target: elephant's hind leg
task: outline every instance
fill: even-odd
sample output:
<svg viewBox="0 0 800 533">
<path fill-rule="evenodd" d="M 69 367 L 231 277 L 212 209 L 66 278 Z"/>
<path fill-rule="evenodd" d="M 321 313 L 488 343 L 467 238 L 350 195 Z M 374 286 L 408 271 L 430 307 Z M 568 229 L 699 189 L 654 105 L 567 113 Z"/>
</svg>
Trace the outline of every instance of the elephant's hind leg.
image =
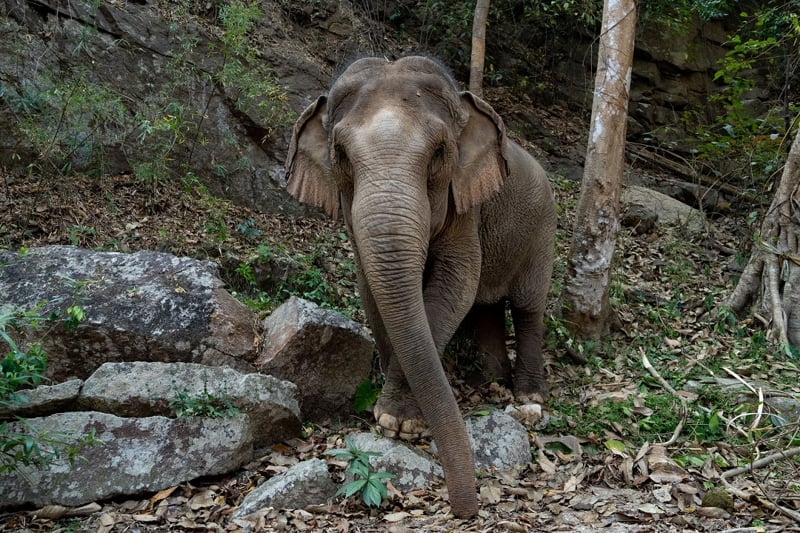
<svg viewBox="0 0 800 533">
<path fill-rule="evenodd" d="M 506 337 L 505 318 L 505 301 L 501 301 L 495 304 L 487 305 L 475 305 L 470 313 L 476 329 L 476 338 L 479 352 L 483 358 L 482 376 L 485 382 L 498 381 L 507 385 L 511 384 L 511 363 L 507 353 L 505 341 Z"/>
<path fill-rule="evenodd" d="M 517 354 L 514 372 L 514 393 L 518 402 L 527 404 L 534 403 L 543 404 L 547 396 L 547 387 L 542 350 L 542 343 L 544 330 L 543 317 L 543 310 L 536 309 L 532 310 L 517 308 L 513 304 L 511 310 L 515 328 Z"/>
</svg>

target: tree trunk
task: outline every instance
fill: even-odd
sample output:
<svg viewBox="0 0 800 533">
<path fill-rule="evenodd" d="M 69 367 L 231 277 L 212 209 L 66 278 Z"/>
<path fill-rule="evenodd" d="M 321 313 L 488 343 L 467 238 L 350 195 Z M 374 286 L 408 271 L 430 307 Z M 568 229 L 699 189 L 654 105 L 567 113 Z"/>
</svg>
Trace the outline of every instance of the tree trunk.
<svg viewBox="0 0 800 533">
<path fill-rule="evenodd" d="M 780 183 L 772 203 L 762 223 L 759 238 L 755 245 L 748 263 L 735 289 L 728 300 L 727 306 L 736 313 L 742 313 L 748 305 L 753 303 L 753 312 L 760 314 L 770 324 L 771 336 L 784 350 L 791 346 L 800 350 L 800 249 L 800 179 L 800 128 L 798 128 L 790 149 L 783 171 Z"/>
<path fill-rule="evenodd" d="M 609 286 L 611 266 L 619 225 L 619 201 L 624 164 L 627 112 L 636 25 L 636 0 L 605 0 L 590 128 L 583 179 L 572 242 L 568 260 L 564 293 L 562 297 L 562 315 L 573 335 L 579 339 L 592 339 L 607 334 L 614 317 L 609 302 Z"/>
<path fill-rule="evenodd" d="M 469 90 L 474 94 L 478 96 L 482 96 L 482 84 L 485 56 L 485 30 L 490 0 L 477 0 L 473 21 L 471 61 L 470 71 Z"/>
</svg>

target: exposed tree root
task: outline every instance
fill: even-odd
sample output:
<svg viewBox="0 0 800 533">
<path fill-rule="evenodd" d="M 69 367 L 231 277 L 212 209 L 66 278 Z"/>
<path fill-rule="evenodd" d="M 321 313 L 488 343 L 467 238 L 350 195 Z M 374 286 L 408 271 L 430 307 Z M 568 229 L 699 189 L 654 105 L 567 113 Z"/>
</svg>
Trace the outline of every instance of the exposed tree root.
<svg viewBox="0 0 800 533">
<path fill-rule="evenodd" d="M 764 315 L 769 319 L 771 336 L 782 347 L 793 346 L 800 349 L 800 129 L 798 129 L 787 158 L 779 186 L 772 203 L 762 223 L 759 239 L 736 287 L 727 302 L 727 306 L 738 314 L 742 314 L 750 304 L 755 304 L 753 311 Z"/>
</svg>

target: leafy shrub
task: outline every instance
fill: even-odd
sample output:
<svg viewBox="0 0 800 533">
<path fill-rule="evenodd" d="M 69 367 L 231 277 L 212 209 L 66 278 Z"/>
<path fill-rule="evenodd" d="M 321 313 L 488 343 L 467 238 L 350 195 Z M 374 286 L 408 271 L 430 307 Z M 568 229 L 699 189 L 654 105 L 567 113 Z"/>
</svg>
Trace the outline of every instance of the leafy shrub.
<svg viewBox="0 0 800 533">
<path fill-rule="evenodd" d="M 395 478 L 394 474 L 374 471 L 368 459 L 373 456 L 380 456 L 380 453 L 360 450 L 349 437 L 345 437 L 346 448 L 330 450 L 325 453 L 348 463 L 347 470 L 355 479 L 342 486 L 337 492 L 335 496 L 343 495 L 347 499 L 359 493 L 363 502 L 369 507 L 379 507 L 382 501 L 388 496 L 386 487 L 382 480 Z"/>
<path fill-rule="evenodd" d="M 103 173 L 105 159 L 104 145 L 122 141 L 126 122 L 126 111 L 119 95 L 106 85 L 88 82 L 86 72 L 70 71 L 61 80 L 54 80 L 45 75 L 23 85 L 21 91 L 6 85 L 0 86 L 0 98 L 4 99 L 18 119 L 18 133 L 37 154 L 40 160 L 48 166 L 50 171 L 66 174 L 74 170 L 88 170 L 98 175 Z"/>
<path fill-rule="evenodd" d="M 84 317 L 83 309 L 74 305 L 68 308 L 62 317 L 58 309 L 46 316 L 39 314 L 45 304 L 41 304 L 34 309 L 28 311 L 5 308 L 0 308 L 0 337 L 8 351 L 0 362 L 0 406 L 13 407 L 23 401 L 16 392 L 20 390 L 35 387 L 42 383 L 47 359 L 39 341 L 29 342 L 26 349 L 22 348 L 13 334 L 22 330 L 38 330 L 44 322 L 53 325 L 60 323 L 67 329 L 76 327 Z M 0 421 L 0 474 L 18 472 L 21 466 L 45 466 L 61 459 L 66 459 L 70 465 L 80 458 L 79 452 L 83 447 L 103 444 L 96 437 L 94 429 L 87 435 L 77 437 L 57 432 L 40 430 L 23 419 L 17 419 L 23 430 L 14 429 L 8 421 Z"/>
</svg>

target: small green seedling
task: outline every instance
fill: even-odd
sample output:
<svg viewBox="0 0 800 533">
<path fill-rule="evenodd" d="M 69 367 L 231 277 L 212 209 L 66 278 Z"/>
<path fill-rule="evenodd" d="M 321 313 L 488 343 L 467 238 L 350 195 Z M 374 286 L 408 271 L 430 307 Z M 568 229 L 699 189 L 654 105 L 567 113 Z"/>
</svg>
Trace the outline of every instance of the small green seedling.
<svg viewBox="0 0 800 533">
<path fill-rule="evenodd" d="M 346 449 L 336 449 L 325 452 L 325 454 L 348 461 L 347 472 L 353 475 L 354 480 L 343 485 L 337 492 L 335 496 L 344 495 L 345 498 L 350 498 L 355 494 L 360 493 L 363 502 L 369 507 L 379 507 L 382 501 L 388 497 L 387 489 L 382 480 L 392 479 L 396 476 L 390 473 L 374 471 L 368 459 L 373 456 L 380 456 L 380 453 L 361 450 L 355 445 L 349 437 L 345 437 Z"/>
<path fill-rule="evenodd" d="M 198 394 L 192 394 L 187 389 L 179 390 L 169 402 L 169 406 L 175 413 L 178 418 L 202 417 L 215 418 L 228 417 L 238 415 L 241 411 L 233 404 L 225 391 L 219 391 L 215 393 L 210 392 L 208 388 L 208 382 L 205 378 L 203 385 L 203 392 Z"/>
</svg>

